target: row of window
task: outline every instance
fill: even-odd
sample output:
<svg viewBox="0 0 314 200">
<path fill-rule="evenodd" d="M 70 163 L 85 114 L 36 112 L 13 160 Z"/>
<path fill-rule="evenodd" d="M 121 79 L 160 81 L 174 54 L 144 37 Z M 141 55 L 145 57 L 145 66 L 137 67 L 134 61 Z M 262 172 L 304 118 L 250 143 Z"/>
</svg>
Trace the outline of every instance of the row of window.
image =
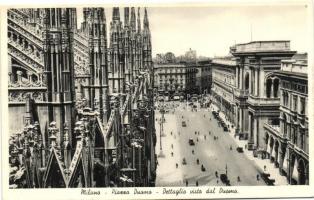
<svg viewBox="0 0 314 200">
<path fill-rule="evenodd" d="M 300 93 L 304 93 L 307 94 L 308 92 L 308 87 L 306 85 L 295 83 L 296 82 L 281 81 L 282 83 L 282 87 L 288 89 L 300 92 Z"/>
<path fill-rule="evenodd" d="M 291 126 L 289 125 L 285 122 L 283 122 L 283 124 L 284 130 L 283 130 L 285 135 L 287 135 L 288 139 L 295 145 L 306 152 L 308 152 L 308 138 L 306 134 L 305 129 L 299 128 L 295 126 Z"/>
<path fill-rule="evenodd" d="M 306 98 L 304 97 L 300 97 L 297 95 L 293 95 L 291 94 L 287 91 L 283 90 L 282 93 L 282 103 L 285 107 L 289 108 L 293 111 L 297 112 L 303 115 L 305 114 L 306 110 Z"/>
</svg>

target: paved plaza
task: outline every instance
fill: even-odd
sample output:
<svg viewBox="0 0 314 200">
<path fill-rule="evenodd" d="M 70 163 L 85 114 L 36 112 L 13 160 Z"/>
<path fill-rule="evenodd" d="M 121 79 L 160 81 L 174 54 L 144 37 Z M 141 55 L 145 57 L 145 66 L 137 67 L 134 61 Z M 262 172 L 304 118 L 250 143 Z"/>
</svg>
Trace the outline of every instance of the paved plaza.
<svg viewBox="0 0 314 200">
<path fill-rule="evenodd" d="M 262 169 L 255 164 L 254 160 L 250 160 L 244 153 L 236 151 L 237 144 L 230 132 L 224 132 L 208 109 L 200 109 L 199 107 L 197 112 L 192 112 L 190 108 L 186 108 L 185 103 L 175 103 L 181 105 L 165 114 L 164 131 L 165 135 L 162 139 L 162 146 L 165 158 L 158 158 L 157 175 L 156 186 L 185 186 L 187 181 L 189 186 L 201 185 L 226 185 L 221 182 L 220 175 L 226 173 L 230 181 L 230 185 L 266 185 L 262 179 L 257 180 L 257 175 L 261 173 Z M 160 145 L 160 125 L 157 120 L 156 127 L 156 131 L 158 139 L 156 149 L 157 154 L 159 154 Z M 193 139 L 195 146 L 189 145 L 189 139 Z M 182 127 L 182 121 L 186 121 L 187 127 Z M 156 118 L 160 120 L 160 113 L 156 113 Z M 187 164 L 183 166 L 182 161 L 185 158 Z M 205 171 L 200 170 L 203 164 Z M 196 163 L 199 158 L 199 164 Z M 175 167 L 178 163 L 178 168 Z M 216 176 L 217 171 L 218 177 Z"/>
</svg>

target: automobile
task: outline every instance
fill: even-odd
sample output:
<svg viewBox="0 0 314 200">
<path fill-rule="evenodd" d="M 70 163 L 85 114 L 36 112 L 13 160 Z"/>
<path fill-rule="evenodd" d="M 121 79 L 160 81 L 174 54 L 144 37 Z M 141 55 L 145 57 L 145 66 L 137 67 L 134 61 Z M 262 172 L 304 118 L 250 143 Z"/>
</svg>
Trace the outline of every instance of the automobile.
<svg viewBox="0 0 314 200">
<path fill-rule="evenodd" d="M 195 144 L 194 140 L 191 138 L 189 140 L 189 145 L 194 146 Z"/>
<path fill-rule="evenodd" d="M 182 121 L 182 127 L 186 127 L 186 122 L 184 121 Z"/>
<path fill-rule="evenodd" d="M 220 177 L 220 179 L 224 184 L 229 185 L 230 184 L 230 180 L 229 180 L 227 175 L 225 174 L 221 174 Z"/>
<path fill-rule="evenodd" d="M 239 153 L 243 153 L 244 152 L 242 147 L 237 147 L 237 149 L 236 149 Z"/>
<path fill-rule="evenodd" d="M 226 132 L 228 132 L 230 130 L 226 127 L 225 127 L 222 129 Z"/>
<path fill-rule="evenodd" d="M 187 163 L 185 158 L 183 158 L 182 163 L 184 165 L 188 164 Z"/>
<path fill-rule="evenodd" d="M 173 95 L 173 100 L 175 101 L 179 101 L 180 100 L 180 96 L 175 95 L 174 97 Z"/>
</svg>

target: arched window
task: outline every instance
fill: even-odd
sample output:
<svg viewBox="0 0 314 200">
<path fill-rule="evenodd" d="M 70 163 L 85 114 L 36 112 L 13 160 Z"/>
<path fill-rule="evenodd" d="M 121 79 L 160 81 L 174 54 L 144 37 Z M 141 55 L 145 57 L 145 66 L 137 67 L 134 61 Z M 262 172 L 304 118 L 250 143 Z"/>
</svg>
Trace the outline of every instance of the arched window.
<svg viewBox="0 0 314 200">
<path fill-rule="evenodd" d="M 270 98 L 271 94 L 272 80 L 271 79 L 267 79 L 266 84 L 266 94 L 267 98 Z"/>
<path fill-rule="evenodd" d="M 273 88 L 274 86 L 273 90 L 274 94 L 273 95 L 276 99 L 278 96 L 279 83 L 279 79 L 275 78 L 277 79 L 274 79 L 274 83 Z"/>
<path fill-rule="evenodd" d="M 245 90 L 248 90 L 249 88 L 249 75 L 250 74 L 246 73 L 245 78 Z"/>
</svg>

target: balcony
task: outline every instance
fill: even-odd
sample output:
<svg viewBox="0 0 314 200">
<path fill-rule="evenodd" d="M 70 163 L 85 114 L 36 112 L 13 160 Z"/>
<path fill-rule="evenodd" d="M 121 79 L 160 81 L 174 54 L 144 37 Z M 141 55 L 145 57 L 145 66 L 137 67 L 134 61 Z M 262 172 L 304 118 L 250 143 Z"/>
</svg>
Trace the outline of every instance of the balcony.
<svg viewBox="0 0 314 200">
<path fill-rule="evenodd" d="M 276 138 L 281 138 L 282 140 L 286 140 L 286 139 L 280 132 L 280 125 L 274 125 L 266 123 L 264 123 L 264 128 L 272 135 L 278 137 Z"/>
<path fill-rule="evenodd" d="M 273 125 L 266 123 L 265 122 L 264 127 L 270 130 L 273 130 L 271 131 L 277 135 L 280 135 L 280 125 Z"/>
<path fill-rule="evenodd" d="M 234 90 L 234 94 L 235 96 L 244 98 L 248 96 L 249 94 L 249 90 L 244 90 L 235 88 L 237 89 Z"/>
<path fill-rule="evenodd" d="M 266 106 L 264 105 L 271 106 L 279 106 L 280 104 L 280 98 L 265 98 L 255 97 L 251 95 L 250 95 L 248 99 L 248 103 L 252 105 L 259 106 Z"/>
</svg>

